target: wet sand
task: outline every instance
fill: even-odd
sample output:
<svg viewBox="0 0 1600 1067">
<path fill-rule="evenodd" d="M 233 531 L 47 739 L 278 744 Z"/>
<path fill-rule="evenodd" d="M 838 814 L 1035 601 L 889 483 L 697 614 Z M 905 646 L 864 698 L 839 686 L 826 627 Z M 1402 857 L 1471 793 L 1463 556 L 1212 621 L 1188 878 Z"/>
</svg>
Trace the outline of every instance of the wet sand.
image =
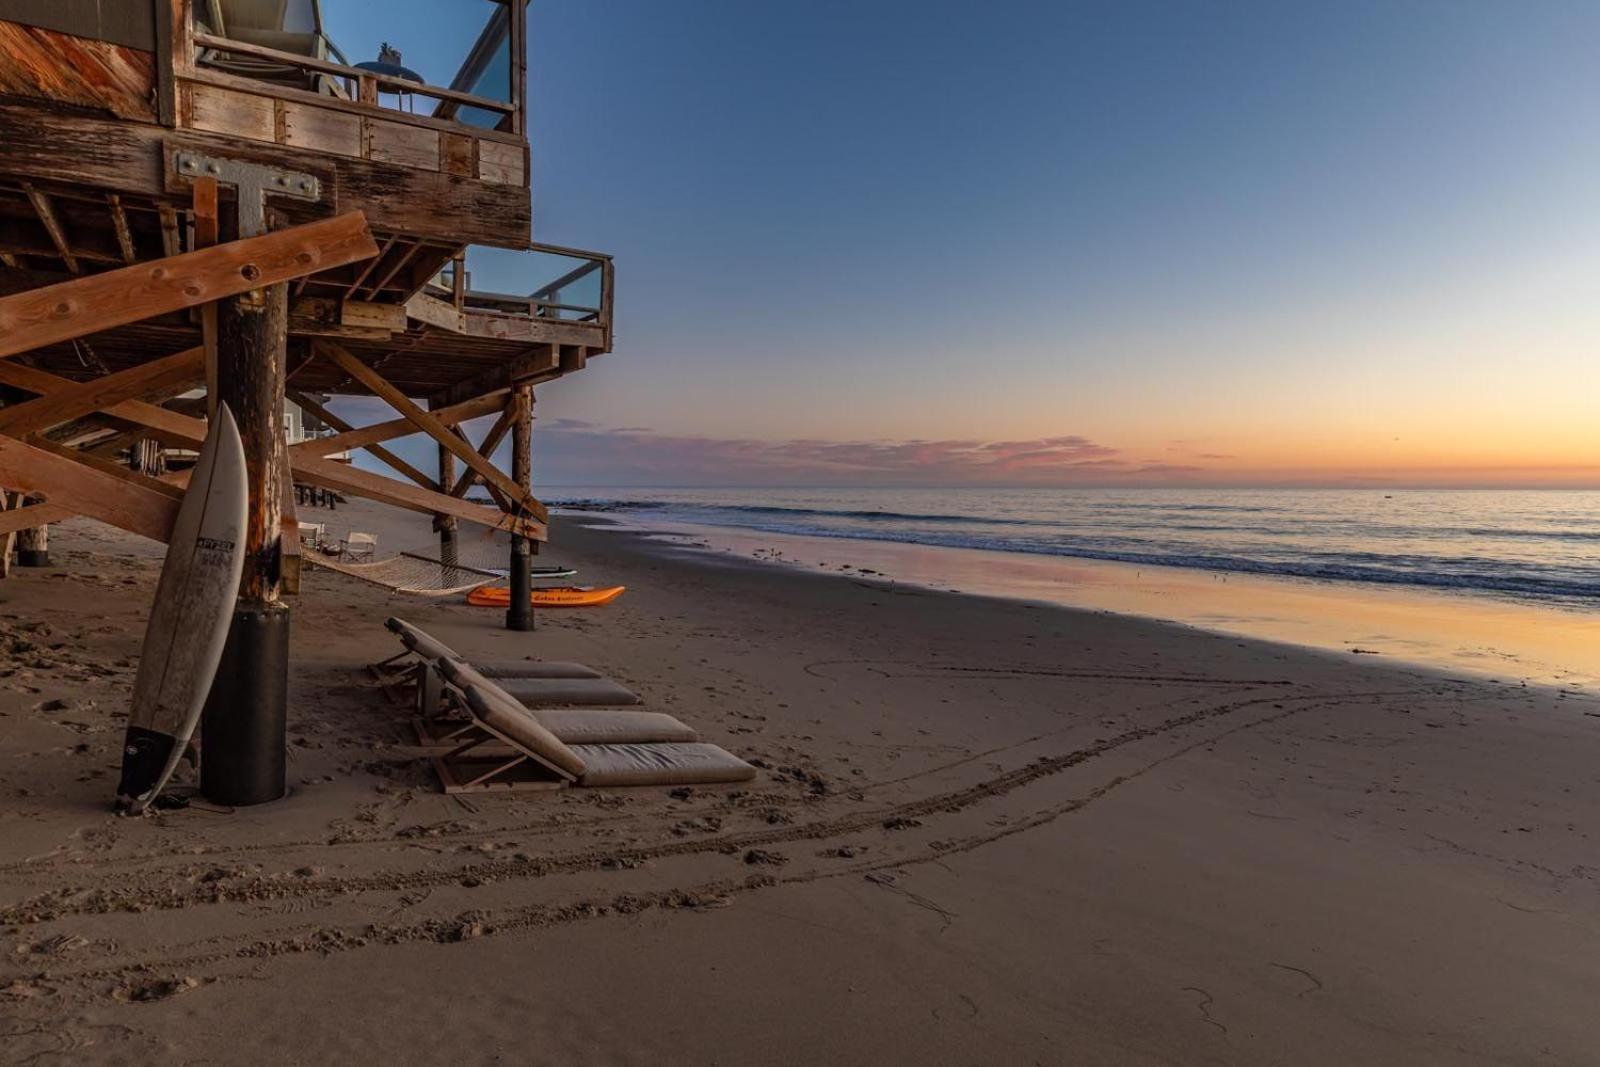
<svg viewBox="0 0 1600 1067">
<path fill-rule="evenodd" d="M 728 1063 L 1588 1063 L 1600 1044 L 1600 918 L 1593 834 L 1600 811 L 1600 703 L 1590 697 L 1060 607 L 968 596 L 691 552 L 562 519 L 545 561 L 575 563 L 584 581 L 628 584 L 624 598 L 598 612 L 541 613 L 536 634 L 507 634 L 494 610 L 400 596 L 317 570 L 295 603 L 289 799 L 233 812 L 202 805 L 134 821 L 110 815 L 124 707 L 160 557 L 154 547 L 82 522 L 51 531 L 58 567 L 0 582 L 0 1059 L 33 1063 Z M 398 648 L 381 620 L 402 613 L 475 657 L 576 659 L 599 667 L 764 770 L 741 787 L 446 797 L 409 744 L 406 722 L 360 671 Z M 357 505 L 329 519 L 380 533 L 380 553 L 422 542 L 426 525 Z"/>
<path fill-rule="evenodd" d="M 1068 607 L 1138 616 L 1232 634 L 1357 655 L 1380 655 L 1415 665 L 1495 679 L 1544 684 L 1574 691 L 1600 691 L 1600 612 L 1574 603 L 1539 604 L 1478 594 L 1369 583 L 1338 582 L 949 547 L 768 533 L 731 527 L 683 524 L 648 532 L 670 542 L 766 561 L 897 581 L 933 589 L 1039 601 Z"/>
</svg>

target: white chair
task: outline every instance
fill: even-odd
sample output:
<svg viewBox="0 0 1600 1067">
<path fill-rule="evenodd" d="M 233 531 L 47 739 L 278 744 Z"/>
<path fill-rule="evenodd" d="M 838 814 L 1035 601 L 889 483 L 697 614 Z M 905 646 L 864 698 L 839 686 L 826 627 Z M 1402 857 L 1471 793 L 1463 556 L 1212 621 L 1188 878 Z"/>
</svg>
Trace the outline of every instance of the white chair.
<svg viewBox="0 0 1600 1067">
<path fill-rule="evenodd" d="M 377 541 L 373 535 L 361 532 L 351 531 L 342 541 L 340 547 L 340 561 L 374 561 Z"/>
</svg>

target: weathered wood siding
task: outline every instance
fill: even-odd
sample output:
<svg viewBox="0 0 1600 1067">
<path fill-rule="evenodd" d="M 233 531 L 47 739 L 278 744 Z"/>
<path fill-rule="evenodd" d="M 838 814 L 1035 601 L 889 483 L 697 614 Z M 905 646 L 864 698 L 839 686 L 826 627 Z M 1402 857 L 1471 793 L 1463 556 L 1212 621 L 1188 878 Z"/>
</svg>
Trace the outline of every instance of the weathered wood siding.
<svg viewBox="0 0 1600 1067">
<path fill-rule="evenodd" d="M 156 52 L 157 42 L 155 23 L 156 5 L 149 0 L 4 0 L 4 14 L 8 21 L 148 52 Z"/>
<path fill-rule="evenodd" d="M 12 22 L 0 22 L 0 94 L 49 100 L 108 112 L 118 117 L 155 123 L 156 66 L 153 52 Z"/>
<path fill-rule="evenodd" d="M 342 101 L 292 89 L 252 84 L 244 79 L 202 70 L 178 77 L 178 126 L 262 142 L 300 147 L 322 153 L 466 177 L 485 184 L 527 186 L 527 144 L 516 136 L 453 126 L 427 116 L 413 116 L 358 102 Z"/>
<path fill-rule="evenodd" d="M 340 211 L 363 210 L 374 230 L 506 247 L 523 247 L 530 238 L 530 193 L 525 185 L 474 182 L 446 173 L 194 130 L 175 130 L 134 122 L 106 120 L 19 101 L 0 101 L 0 174 L 26 180 L 87 185 L 118 193 L 161 198 L 169 195 L 162 151 L 187 149 L 309 172 L 324 182 L 325 198 L 316 205 L 284 200 L 278 207 L 293 221 Z"/>
</svg>

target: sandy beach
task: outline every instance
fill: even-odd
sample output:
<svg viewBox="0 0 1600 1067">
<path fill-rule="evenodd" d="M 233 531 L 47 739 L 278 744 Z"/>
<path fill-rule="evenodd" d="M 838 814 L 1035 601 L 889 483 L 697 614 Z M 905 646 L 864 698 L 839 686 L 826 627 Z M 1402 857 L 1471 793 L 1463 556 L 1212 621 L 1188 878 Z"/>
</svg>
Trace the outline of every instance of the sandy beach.
<svg viewBox="0 0 1600 1067">
<path fill-rule="evenodd" d="M 627 584 L 624 598 L 596 612 L 541 613 L 534 634 L 504 632 L 498 611 L 398 595 L 326 571 L 310 570 L 294 608 L 288 799 L 232 812 L 203 804 L 134 820 L 111 814 L 123 719 L 160 547 L 78 519 L 52 530 L 53 568 L 16 571 L 0 590 L 0 1061 L 22 1063 L 1122 1064 L 1589 1063 L 1600 1046 L 1600 911 L 1593 835 L 1600 810 L 1600 701 L 1553 688 L 1444 673 L 1124 616 L 942 592 L 686 549 L 564 516 L 542 561 L 574 564 L 585 582 Z M 382 620 L 409 617 L 473 657 L 574 659 L 600 668 L 762 770 L 745 786 L 447 797 L 412 745 L 407 715 L 386 701 L 362 668 L 399 650 Z M 357 503 L 326 518 L 375 532 L 390 549 L 422 542 L 427 524 Z"/>
</svg>

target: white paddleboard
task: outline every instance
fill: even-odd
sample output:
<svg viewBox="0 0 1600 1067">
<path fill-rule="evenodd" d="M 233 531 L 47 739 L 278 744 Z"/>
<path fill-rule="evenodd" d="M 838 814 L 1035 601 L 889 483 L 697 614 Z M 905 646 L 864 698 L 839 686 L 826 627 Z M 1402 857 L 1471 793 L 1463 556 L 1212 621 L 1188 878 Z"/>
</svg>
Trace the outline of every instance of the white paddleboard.
<svg viewBox="0 0 1600 1067">
<path fill-rule="evenodd" d="M 244 452 L 236 423 L 226 405 L 219 404 L 176 518 L 143 645 L 134 688 L 117 799 L 118 808 L 135 814 L 145 809 L 171 778 L 199 721 L 226 643 L 242 574 L 248 495 Z"/>
</svg>

